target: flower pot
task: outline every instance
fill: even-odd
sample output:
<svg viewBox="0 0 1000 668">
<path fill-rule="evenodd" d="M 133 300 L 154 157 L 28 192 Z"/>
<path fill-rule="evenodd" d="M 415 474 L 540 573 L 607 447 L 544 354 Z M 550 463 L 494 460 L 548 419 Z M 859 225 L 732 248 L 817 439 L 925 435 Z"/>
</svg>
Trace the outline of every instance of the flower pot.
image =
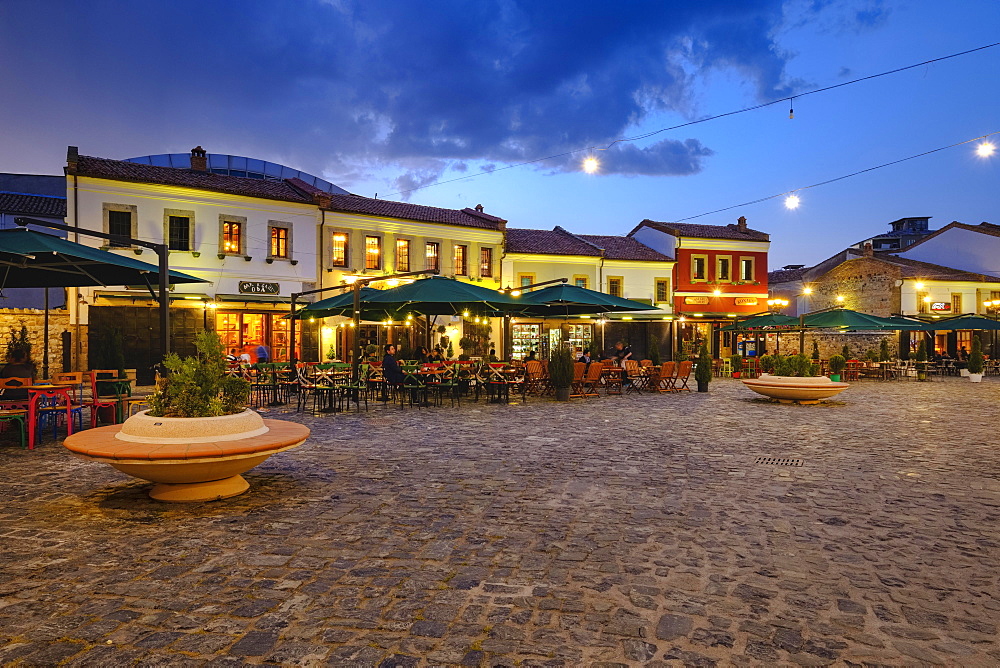
<svg viewBox="0 0 1000 668">
<path fill-rule="evenodd" d="M 841 380 L 841 375 L 838 373 L 833 373 L 829 376 L 831 381 L 836 382 L 840 382 Z"/>
<path fill-rule="evenodd" d="M 557 401 L 568 402 L 570 399 L 570 393 L 571 389 L 568 387 L 556 387 L 555 390 L 555 397 Z"/>
<path fill-rule="evenodd" d="M 707 381 L 697 381 L 697 392 L 708 392 L 709 382 Z"/>
<path fill-rule="evenodd" d="M 967 377 L 970 375 L 968 370 L 967 368 L 964 368 L 960 369 L 960 375 L 963 377 Z"/>
<path fill-rule="evenodd" d="M 737 379 L 741 377 L 741 372 L 735 371 L 731 373 L 732 378 L 733 378 Z"/>
<path fill-rule="evenodd" d="M 927 376 L 926 371 L 921 370 L 917 372 L 917 377 L 918 381 L 925 381 Z"/>
<path fill-rule="evenodd" d="M 982 373 L 968 373 L 968 376 L 971 382 L 977 383 L 981 382 L 983 375 Z"/>
</svg>

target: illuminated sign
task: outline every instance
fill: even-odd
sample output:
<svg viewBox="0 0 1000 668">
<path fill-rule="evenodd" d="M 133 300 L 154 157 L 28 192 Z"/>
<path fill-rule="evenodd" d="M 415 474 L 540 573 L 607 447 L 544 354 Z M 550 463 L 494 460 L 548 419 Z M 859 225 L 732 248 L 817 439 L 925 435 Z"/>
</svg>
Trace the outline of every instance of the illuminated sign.
<svg viewBox="0 0 1000 668">
<path fill-rule="evenodd" d="M 709 298 L 706 296 L 690 296 L 684 298 L 684 303 L 691 305 L 705 305 L 709 304 Z"/>
<path fill-rule="evenodd" d="M 239 284 L 239 292 L 242 294 L 251 294 L 276 295 L 280 293 L 280 284 L 275 282 L 247 281 L 241 281 Z"/>
<path fill-rule="evenodd" d="M 740 305 L 755 306 L 758 302 L 757 298 L 749 297 L 738 297 L 734 300 L 736 305 Z"/>
<path fill-rule="evenodd" d="M 951 311 L 951 303 L 945 302 L 935 302 L 931 304 L 930 309 L 933 311 Z"/>
</svg>

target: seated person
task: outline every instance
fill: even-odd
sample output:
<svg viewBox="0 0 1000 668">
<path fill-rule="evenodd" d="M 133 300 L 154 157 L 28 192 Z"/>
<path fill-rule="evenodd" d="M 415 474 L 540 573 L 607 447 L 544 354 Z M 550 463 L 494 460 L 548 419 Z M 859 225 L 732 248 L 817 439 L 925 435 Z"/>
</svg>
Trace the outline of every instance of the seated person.
<svg viewBox="0 0 1000 668">
<path fill-rule="evenodd" d="M 441 347 L 435 347 L 434 351 L 428 356 L 428 361 L 434 363 L 440 363 L 444 361 Z"/>
<path fill-rule="evenodd" d="M 381 366 L 386 383 L 393 384 L 399 384 L 404 382 L 405 377 L 395 357 L 396 352 L 396 348 L 394 344 L 385 344 L 385 353 Z"/>
<path fill-rule="evenodd" d="M 32 382 L 36 379 L 37 369 L 34 363 L 28 359 L 22 352 L 11 352 L 8 363 L 0 370 L 0 378 L 30 378 Z M 26 389 L 14 388 L 5 389 L 0 397 L 0 401 L 8 402 L 13 401 L 26 401 L 28 397 L 28 393 Z"/>
<path fill-rule="evenodd" d="M 592 360 L 589 350 L 584 350 L 582 354 L 577 361 L 581 363 L 585 363 L 589 364 Z"/>
</svg>

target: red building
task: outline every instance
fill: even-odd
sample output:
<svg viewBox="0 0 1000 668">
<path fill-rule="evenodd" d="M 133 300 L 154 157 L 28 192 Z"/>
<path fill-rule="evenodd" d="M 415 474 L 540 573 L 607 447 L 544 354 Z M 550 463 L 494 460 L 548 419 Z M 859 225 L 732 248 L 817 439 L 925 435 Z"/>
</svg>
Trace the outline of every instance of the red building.
<svg viewBox="0 0 1000 668">
<path fill-rule="evenodd" d="M 701 224 L 643 221 L 628 234 L 653 249 L 676 258 L 673 277 L 674 312 L 678 317 L 676 336 L 679 345 L 690 349 L 704 341 L 711 341 L 714 355 L 723 356 L 736 352 L 740 342 L 717 329 L 733 322 L 735 318 L 767 311 L 768 287 L 767 283 L 769 234 L 748 228 L 745 217 L 740 217 L 737 223 L 722 226 Z"/>
</svg>

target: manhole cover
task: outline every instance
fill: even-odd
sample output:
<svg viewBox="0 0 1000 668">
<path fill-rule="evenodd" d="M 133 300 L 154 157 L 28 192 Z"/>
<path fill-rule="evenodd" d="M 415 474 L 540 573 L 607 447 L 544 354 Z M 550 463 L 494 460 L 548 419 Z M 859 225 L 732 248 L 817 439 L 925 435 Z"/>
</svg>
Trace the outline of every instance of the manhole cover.
<svg viewBox="0 0 1000 668">
<path fill-rule="evenodd" d="M 776 466 L 794 466 L 798 467 L 802 466 L 802 459 L 786 458 L 764 457 L 757 457 L 755 461 L 756 464 L 760 464 Z"/>
</svg>

